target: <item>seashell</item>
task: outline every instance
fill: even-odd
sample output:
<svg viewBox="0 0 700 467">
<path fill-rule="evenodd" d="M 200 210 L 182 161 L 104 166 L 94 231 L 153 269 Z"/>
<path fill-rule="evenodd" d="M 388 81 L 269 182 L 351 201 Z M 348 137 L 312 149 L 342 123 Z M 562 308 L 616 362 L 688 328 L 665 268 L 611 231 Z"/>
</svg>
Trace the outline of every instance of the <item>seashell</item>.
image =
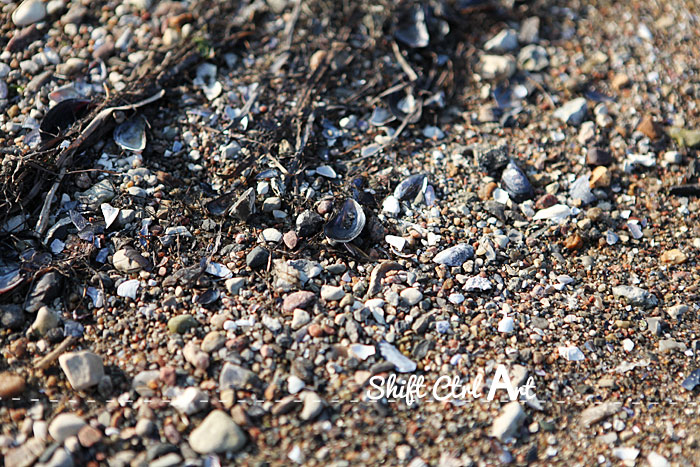
<svg viewBox="0 0 700 467">
<path fill-rule="evenodd" d="M 374 126 L 383 126 L 395 120 L 396 118 L 390 111 L 382 107 L 376 107 L 373 111 L 369 119 L 369 123 Z"/>
<path fill-rule="evenodd" d="M 513 160 L 511 160 L 506 167 L 502 174 L 501 183 L 504 188 L 515 202 L 521 202 L 526 200 L 532 198 L 534 194 L 532 186 L 524 172 L 523 172 Z"/>
<path fill-rule="evenodd" d="M 408 94 L 404 91 L 398 91 L 387 96 L 387 102 L 392 113 L 396 118 L 402 121 L 407 118 L 408 115 L 412 117 L 408 119 L 408 123 L 416 123 L 420 120 L 422 113 L 422 104 L 421 100 L 417 100 L 412 94 Z"/>
<path fill-rule="evenodd" d="M 407 199 L 412 200 L 420 193 L 424 192 L 427 187 L 428 179 L 425 174 L 417 174 L 408 177 L 398 184 L 394 191 L 394 197 L 399 200 L 403 200 Z"/>
<path fill-rule="evenodd" d="M 324 227 L 324 234 L 331 240 L 343 243 L 352 241 L 359 236 L 365 226 L 366 220 L 365 214 L 360 204 L 354 200 L 348 197 L 343 203 L 339 211 L 335 213 Z"/>
<path fill-rule="evenodd" d="M 115 128 L 113 137 L 116 144 L 120 147 L 125 150 L 136 152 L 141 152 L 145 148 L 146 142 L 146 123 L 145 119 L 139 116 L 124 122 Z"/>
<path fill-rule="evenodd" d="M 196 302 L 201 305 L 207 305 L 215 302 L 220 297 L 220 292 L 216 289 L 209 289 L 203 293 L 196 298 Z"/>
<path fill-rule="evenodd" d="M 93 107 L 92 101 L 82 99 L 66 99 L 53 106 L 46 114 L 39 127 L 42 142 L 46 142 L 58 136 L 64 131 L 68 129 L 73 123 L 87 115 Z"/>
</svg>

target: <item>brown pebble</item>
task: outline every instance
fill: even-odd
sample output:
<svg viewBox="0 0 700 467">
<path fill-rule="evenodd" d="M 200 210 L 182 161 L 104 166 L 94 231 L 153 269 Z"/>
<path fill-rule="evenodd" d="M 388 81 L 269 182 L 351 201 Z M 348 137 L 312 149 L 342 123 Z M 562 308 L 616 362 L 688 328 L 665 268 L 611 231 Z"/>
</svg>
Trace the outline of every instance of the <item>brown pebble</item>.
<svg viewBox="0 0 700 467">
<path fill-rule="evenodd" d="M 545 194 L 538 199 L 535 204 L 535 209 L 545 209 L 550 207 L 558 203 L 556 196 L 549 194 Z"/>
<path fill-rule="evenodd" d="M 294 309 L 299 308 L 304 309 L 309 305 L 315 300 L 316 296 L 313 292 L 307 291 L 299 291 L 291 294 L 285 297 L 282 308 L 283 311 L 288 313 L 293 312 Z"/>
<path fill-rule="evenodd" d="M 497 186 L 498 185 L 494 182 L 490 182 L 485 185 L 479 188 L 478 194 L 480 199 L 483 201 L 488 201 L 491 197 L 493 192 Z"/>
<path fill-rule="evenodd" d="M 4 398 L 16 396 L 22 393 L 25 388 L 25 381 L 22 376 L 8 372 L 0 373 L 0 397 Z"/>
<path fill-rule="evenodd" d="M 654 121 L 651 115 L 646 115 L 639 124 L 636 129 L 652 140 L 658 139 L 661 135 L 663 131 L 660 125 Z"/>
<path fill-rule="evenodd" d="M 612 162 L 612 155 L 608 151 L 598 148 L 593 147 L 588 150 L 586 159 L 588 165 L 595 166 L 603 165 L 604 166 L 610 165 Z"/>
<path fill-rule="evenodd" d="M 315 323 L 314 323 L 309 326 L 307 330 L 308 334 L 312 336 L 313 337 L 320 337 L 323 335 L 323 331 L 322 327 Z"/>
<path fill-rule="evenodd" d="M 619 90 L 625 88 L 629 86 L 631 82 L 630 78 L 624 73 L 618 73 L 612 80 L 612 86 L 615 90 Z"/>
<path fill-rule="evenodd" d="M 684 263 L 687 259 L 687 257 L 681 250 L 677 249 L 671 249 L 673 250 L 668 250 L 663 253 L 660 258 L 663 263 L 676 264 L 680 264 Z"/>
<path fill-rule="evenodd" d="M 95 428 L 89 425 L 83 426 L 78 433 L 78 439 L 81 445 L 86 448 L 90 448 L 99 442 L 102 438 L 102 433 Z"/>
<path fill-rule="evenodd" d="M 583 245 L 583 241 L 579 234 L 575 233 L 567 238 L 565 241 L 565 246 L 568 250 L 572 251 L 580 249 Z"/>
<path fill-rule="evenodd" d="M 611 176 L 608 168 L 604 166 L 597 166 L 593 171 L 590 178 L 589 185 L 591 189 L 596 188 L 601 188 L 610 186 L 611 180 Z"/>
</svg>

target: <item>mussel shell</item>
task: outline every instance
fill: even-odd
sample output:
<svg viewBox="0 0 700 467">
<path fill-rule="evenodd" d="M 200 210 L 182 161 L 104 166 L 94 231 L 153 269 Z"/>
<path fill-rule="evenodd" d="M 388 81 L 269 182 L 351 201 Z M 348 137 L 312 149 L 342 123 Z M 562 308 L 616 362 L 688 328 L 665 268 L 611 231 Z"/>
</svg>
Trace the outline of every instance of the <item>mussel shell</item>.
<svg viewBox="0 0 700 467">
<path fill-rule="evenodd" d="M 523 172 L 512 159 L 508 164 L 503 172 L 501 179 L 502 186 L 509 194 L 511 198 L 516 202 L 521 202 L 533 197 L 534 192 L 533 188 L 524 172 Z"/>
<path fill-rule="evenodd" d="M 46 114 L 40 125 L 40 134 L 42 142 L 46 142 L 58 136 L 62 132 L 68 129 L 74 123 L 87 115 L 93 106 L 91 101 L 83 99 L 66 99 L 53 106 Z"/>
<path fill-rule="evenodd" d="M 400 200 L 403 200 L 407 199 L 412 200 L 421 192 L 427 188 L 427 176 L 424 174 L 416 174 L 405 179 L 397 185 L 394 191 L 394 197 Z"/>
<path fill-rule="evenodd" d="M 135 117 L 117 126 L 114 131 L 114 140 L 116 144 L 125 150 L 137 152 L 143 151 L 146 144 L 146 121 L 141 117 Z"/>
<path fill-rule="evenodd" d="M 208 212 L 213 215 L 217 216 L 221 216 L 225 214 L 235 201 L 236 196 L 237 196 L 235 192 L 228 192 L 208 202 L 205 206 Z"/>
<path fill-rule="evenodd" d="M 324 234 L 331 240 L 343 243 L 352 241 L 360 235 L 366 223 L 366 217 L 362 207 L 355 199 L 348 198 L 343 203 L 340 208 L 331 218 L 324 227 Z"/>
</svg>

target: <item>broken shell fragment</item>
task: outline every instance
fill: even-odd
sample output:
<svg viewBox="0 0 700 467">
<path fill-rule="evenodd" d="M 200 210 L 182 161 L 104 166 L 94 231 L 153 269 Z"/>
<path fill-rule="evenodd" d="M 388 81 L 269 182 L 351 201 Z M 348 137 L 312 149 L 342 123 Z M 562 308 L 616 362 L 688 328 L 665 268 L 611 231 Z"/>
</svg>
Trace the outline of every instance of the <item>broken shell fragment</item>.
<svg viewBox="0 0 700 467">
<path fill-rule="evenodd" d="M 359 236 L 365 226 L 366 218 L 363 209 L 359 203 L 352 199 L 346 199 L 339 210 L 335 213 L 324 227 L 324 232 L 327 238 L 334 241 L 343 243 L 352 241 Z"/>
<path fill-rule="evenodd" d="M 136 152 L 140 152 L 144 150 L 146 143 L 146 123 L 144 118 L 139 116 L 126 121 L 116 127 L 114 131 L 114 140 L 117 145 L 124 150 Z"/>
<path fill-rule="evenodd" d="M 76 121 L 86 116 L 92 107 L 92 102 L 84 99 L 66 99 L 53 106 L 46 114 L 40 125 L 40 132 L 41 140 L 45 142 L 60 135 L 64 131 L 71 127 Z"/>
<path fill-rule="evenodd" d="M 400 200 L 413 200 L 419 193 L 423 193 L 427 189 L 428 177 L 424 174 L 417 174 L 408 177 L 398 184 L 394 191 L 394 197 Z"/>
</svg>

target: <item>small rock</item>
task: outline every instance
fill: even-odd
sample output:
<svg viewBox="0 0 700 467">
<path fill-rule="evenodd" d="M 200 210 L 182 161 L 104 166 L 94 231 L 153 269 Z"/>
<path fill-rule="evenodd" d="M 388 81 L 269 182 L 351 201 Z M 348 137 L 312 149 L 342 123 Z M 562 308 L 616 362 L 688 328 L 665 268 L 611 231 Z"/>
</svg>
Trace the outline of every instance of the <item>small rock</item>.
<svg viewBox="0 0 700 467">
<path fill-rule="evenodd" d="M 505 405 L 498 416 L 494 420 L 490 430 L 489 435 L 498 439 L 503 442 L 514 437 L 522 424 L 526 418 L 526 414 L 521 404 L 516 400 Z"/>
<path fill-rule="evenodd" d="M 661 262 L 669 264 L 676 264 L 674 265 L 683 264 L 687 260 L 687 256 L 679 249 L 671 249 L 673 250 L 668 250 L 663 253 L 660 257 Z"/>
<path fill-rule="evenodd" d="M 223 347 L 226 341 L 226 336 L 222 332 L 218 331 L 210 331 L 205 337 L 202 341 L 201 346 L 201 350 L 208 353 L 211 353 L 216 351 Z"/>
<path fill-rule="evenodd" d="M 679 304 L 671 307 L 667 310 L 667 312 L 672 319 L 679 319 L 691 309 L 688 306 L 683 304 Z"/>
<path fill-rule="evenodd" d="M 505 56 L 495 55 L 483 55 L 480 62 L 481 72 L 485 79 L 509 79 L 515 72 L 517 67 L 515 58 L 509 55 Z"/>
<path fill-rule="evenodd" d="M 397 217 L 401 211 L 400 203 L 398 199 L 393 195 L 389 195 L 382 204 L 382 211 L 393 217 Z"/>
<path fill-rule="evenodd" d="M 300 418 L 305 421 L 311 420 L 315 418 L 320 414 L 323 409 L 324 405 L 324 401 L 317 393 L 310 391 L 305 391 L 301 396 L 304 405 L 300 414 Z"/>
<path fill-rule="evenodd" d="M 283 239 L 282 239 L 286 247 L 292 250 L 296 247 L 298 243 L 298 239 L 297 235 L 295 231 L 290 230 L 283 235 Z"/>
<path fill-rule="evenodd" d="M 113 256 L 113 266 L 119 271 L 127 274 L 140 271 L 149 267 L 151 263 L 137 251 L 132 248 L 128 247 L 118 250 Z"/>
<path fill-rule="evenodd" d="M 0 375 L 0 398 L 7 398 L 20 395 L 25 390 L 25 381 L 23 377 L 14 373 L 8 372 L 2 372 Z"/>
<path fill-rule="evenodd" d="M 191 329 L 195 328 L 199 326 L 199 322 L 192 316 L 188 314 L 180 315 L 171 318 L 168 322 L 168 328 L 172 334 L 173 333 L 183 334 L 187 332 Z"/>
<path fill-rule="evenodd" d="M 660 353 L 667 353 L 676 350 L 683 352 L 687 349 L 687 346 L 672 339 L 661 339 L 658 344 L 658 348 Z"/>
<path fill-rule="evenodd" d="M 449 248 L 439 253 L 433 258 L 433 262 L 447 266 L 452 267 L 460 266 L 469 259 L 473 258 L 474 254 L 473 246 L 462 243 Z"/>
<path fill-rule="evenodd" d="M 549 59 L 545 48 L 539 45 L 531 44 L 523 48 L 518 55 L 518 64 L 522 70 L 539 72 L 549 66 Z"/>
<path fill-rule="evenodd" d="M 670 467 L 671 465 L 667 459 L 661 455 L 657 453 L 652 451 L 647 455 L 647 461 L 650 467 Z"/>
<path fill-rule="evenodd" d="M 37 312 L 43 305 L 48 305 L 63 292 L 63 276 L 54 271 L 50 271 L 42 276 L 34 285 L 27 299 L 26 304 L 25 311 L 31 313 Z"/>
<path fill-rule="evenodd" d="M 312 236 L 321 231 L 323 223 L 323 219 L 318 213 L 308 210 L 301 213 L 296 220 L 296 232 L 299 237 L 305 237 L 307 238 Z"/>
<path fill-rule="evenodd" d="M 315 300 L 316 296 L 313 292 L 305 291 L 300 291 L 293 293 L 286 296 L 283 303 L 282 310 L 287 313 L 291 312 L 298 308 L 304 309 L 309 305 Z"/>
<path fill-rule="evenodd" d="M 34 322 L 30 328 L 38 332 L 42 336 L 46 335 L 50 330 L 56 328 L 60 322 L 60 316 L 56 313 L 45 306 L 44 306 L 39 309 L 36 317 Z"/>
<path fill-rule="evenodd" d="M 611 153 L 602 149 L 593 147 L 587 151 L 587 156 L 586 160 L 588 165 L 595 166 L 609 166 L 612 162 L 612 158 Z"/>
<path fill-rule="evenodd" d="M 99 384 L 104 375 L 104 369 L 102 359 L 94 353 L 85 350 L 83 351 L 65 353 L 59 357 L 59 363 L 73 389 L 80 391 Z"/>
<path fill-rule="evenodd" d="M 232 215 L 240 220 L 245 221 L 255 212 L 255 200 L 256 198 L 255 189 L 251 187 L 246 190 L 233 204 L 229 211 Z"/>
<path fill-rule="evenodd" d="M 342 287 L 338 287 L 329 285 L 323 285 L 320 292 L 321 298 L 326 301 L 339 301 L 345 296 L 345 292 Z"/>
<path fill-rule="evenodd" d="M 587 111 L 587 103 L 585 98 L 581 97 L 569 101 L 554 112 L 553 116 L 567 124 L 578 125 L 583 121 Z"/>
<path fill-rule="evenodd" d="M 622 404 L 615 401 L 608 401 L 601 404 L 594 405 L 586 409 L 581 412 L 580 421 L 583 426 L 588 427 L 595 423 L 604 419 L 620 410 Z"/>
<path fill-rule="evenodd" d="M 208 368 L 210 362 L 208 354 L 200 349 L 200 348 L 194 341 L 188 341 L 183 350 L 183 356 L 188 363 L 192 364 L 196 368 L 203 370 Z"/>
<path fill-rule="evenodd" d="M 658 305 L 658 300 L 655 295 L 652 294 L 646 290 L 635 286 L 617 286 L 612 289 L 614 297 L 620 298 L 621 297 L 626 299 L 632 305 L 644 307 L 652 307 Z"/>
<path fill-rule="evenodd" d="M 645 115 L 637 127 L 636 130 L 641 132 L 651 140 L 656 140 L 660 138 L 663 133 L 663 128 L 657 123 L 653 119 L 652 115 Z"/>
<path fill-rule="evenodd" d="M 194 451 L 200 454 L 220 453 L 229 451 L 234 452 L 239 450 L 246 444 L 246 438 L 244 433 L 234 421 L 224 412 L 220 410 L 214 410 L 202 421 L 200 425 L 191 432 L 189 439 L 189 444 Z"/>
<path fill-rule="evenodd" d="M 282 206 L 282 200 L 278 197 L 269 197 L 264 200 L 262 208 L 263 212 L 266 212 L 270 213 L 275 210 L 279 210 Z"/>
<path fill-rule="evenodd" d="M 624 73 L 617 73 L 613 78 L 611 84 L 614 90 L 619 90 L 625 88 L 629 86 L 631 82 L 630 78 Z"/>
<path fill-rule="evenodd" d="M 533 16 L 526 19 L 522 21 L 518 35 L 518 39 L 520 43 L 525 44 L 529 44 L 539 42 L 540 17 Z"/>
<path fill-rule="evenodd" d="M 19 330 L 23 327 L 25 320 L 24 313 L 19 305 L 4 305 L 0 310 L 0 325 L 2 329 Z"/>
<path fill-rule="evenodd" d="M 282 239 L 282 234 L 279 230 L 272 228 L 267 228 L 262 231 L 261 236 L 265 242 L 274 243 L 279 243 Z"/>
<path fill-rule="evenodd" d="M 102 440 L 103 436 L 101 432 L 97 429 L 89 425 L 84 425 L 79 431 L 77 435 L 80 443 L 83 447 L 88 448 L 93 446 Z"/>
<path fill-rule="evenodd" d="M 259 246 L 258 246 L 251 250 L 246 257 L 246 264 L 253 269 L 259 268 L 267 264 L 268 260 L 270 254 L 269 251 Z"/>
<path fill-rule="evenodd" d="M 49 433 L 53 439 L 60 443 L 62 443 L 68 438 L 77 434 L 86 424 L 82 418 L 72 413 L 63 413 L 56 416 L 51 422 L 49 426 Z"/>
<path fill-rule="evenodd" d="M 257 376 L 251 371 L 241 366 L 226 362 L 220 373 L 219 382 L 219 390 L 222 391 L 228 389 L 244 389 L 250 385 L 254 385 L 257 381 Z"/>
<path fill-rule="evenodd" d="M 25 467 L 31 467 L 34 463 L 45 450 L 44 441 L 35 437 L 29 439 L 23 444 L 15 448 L 9 449 L 4 453 L 4 466 Z"/>
<path fill-rule="evenodd" d="M 603 166 L 597 166 L 593 171 L 590 178 L 589 185 L 591 189 L 598 188 L 602 188 L 609 187 L 611 182 L 611 176 L 609 171 L 607 167 Z"/>
<path fill-rule="evenodd" d="M 400 295 L 406 302 L 409 306 L 413 306 L 419 303 L 423 299 L 423 295 L 421 291 L 416 288 L 407 288 L 401 291 Z"/>
<path fill-rule="evenodd" d="M 87 65 L 87 61 L 80 58 L 74 57 L 70 57 L 65 62 L 58 65 L 56 70 L 59 74 L 67 76 L 71 76 L 78 73 L 84 69 Z"/>
<path fill-rule="evenodd" d="M 246 283 L 246 277 L 233 277 L 225 281 L 225 286 L 228 292 L 233 295 L 237 295 Z"/>
<path fill-rule="evenodd" d="M 43 20 L 46 15 L 46 11 L 44 3 L 40 0 L 25 0 L 12 12 L 12 20 L 15 25 L 19 27 L 26 26 Z"/>
<path fill-rule="evenodd" d="M 293 315 L 291 326 L 293 330 L 297 330 L 307 324 L 311 319 L 310 315 L 307 311 L 298 308 L 294 310 Z"/>
<path fill-rule="evenodd" d="M 207 407 L 209 399 L 206 393 L 196 387 L 188 387 L 177 396 L 171 400 L 170 405 L 180 412 L 189 415 L 196 413 Z"/>
</svg>

